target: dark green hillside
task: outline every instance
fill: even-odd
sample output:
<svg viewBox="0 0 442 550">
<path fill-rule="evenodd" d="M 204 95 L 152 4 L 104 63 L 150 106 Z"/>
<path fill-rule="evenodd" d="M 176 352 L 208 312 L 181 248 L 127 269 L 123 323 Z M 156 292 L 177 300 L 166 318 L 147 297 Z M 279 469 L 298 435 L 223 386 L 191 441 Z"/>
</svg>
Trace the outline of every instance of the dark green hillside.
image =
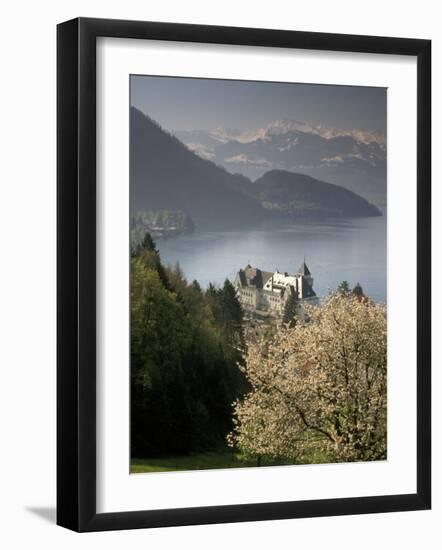
<svg viewBox="0 0 442 550">
<path fill-rule="evenodd" d="M 232 427 L 232 402 L 243 395 L 249 387 L 239 366 L 244 364 L 243 354 L 245 346 L 242 309 L 233 286 L 227 279 L 221 288 L 210 287 L 204 291 L 196 280 L 188 284 L 178 264 L 173 270 L 163 265 L 156 245 L 149 233 L 132 252 L 131 265 L 131 456 L 138 458 L 165 457 L 225 449 L 225 439 Z"/>
<path fill-rule="evenodd" d="M 266 173 L 253 184 L 247 186 L 242 181 L 243 189 L 247 188 L 249 193 L 259 199 L 261 203 L 266 209 L 294 216 L 309 217 L 323 216 L 340 217 L 361 217 L 378 216 L 382 214 L 377 207 L 358 195 L 342 187 L 315 179 L 307 175 L 279 170 L 273 170 Z"/>
<path fill-rule="evenodd" d="M 236 177 L 208 160 L 204 160 L 193 153 L 177 139 L 166 132 L 151 119 L 135 108 L 131 108 L 131 142 L 130 155 L 131 183 L 131 212 L 158 210 L 179 210 L 184 212 L 196 221 L 203 220 L 228 222 L 238 222 L 245 224 L 258 221 L 269 215 L 262 207 L 257 199 L 240 191 L 236 184 Z"/>
</svg>

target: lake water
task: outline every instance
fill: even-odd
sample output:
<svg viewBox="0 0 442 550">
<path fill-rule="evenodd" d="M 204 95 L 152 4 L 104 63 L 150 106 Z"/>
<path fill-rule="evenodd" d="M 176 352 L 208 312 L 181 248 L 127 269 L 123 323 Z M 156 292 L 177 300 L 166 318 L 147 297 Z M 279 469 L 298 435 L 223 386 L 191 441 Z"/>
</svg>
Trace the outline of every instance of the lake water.
<svg viewBox="0 0 442 550">
<path fill-rule="evenodd" d="M 252 230 L 218 231 L 196 231 L 192 234 L 168 239 L 158 239 L 157 243 L 163 262 L 172 265 L 179 262 L 188 281 L 196 280 L 205 288 L 210 282 L 222 285 L 226 277 L 233 280 L 237 271 L 249 263 L 264 270 L 293 273 L 297 271 L 304 257 L 314 279 L 314 288 L 319 297 L 323 297 L 330 289 L 335 288 L 341 281 L 347 280 L 352 287 L 358 282 L 362 285 L 364 292 L 378 302 L 386 302 L 386 216 L 370 218 L 358 218 L 335 221 L 305 223 L 280 227 L 266 228 Z"/>
</svg>

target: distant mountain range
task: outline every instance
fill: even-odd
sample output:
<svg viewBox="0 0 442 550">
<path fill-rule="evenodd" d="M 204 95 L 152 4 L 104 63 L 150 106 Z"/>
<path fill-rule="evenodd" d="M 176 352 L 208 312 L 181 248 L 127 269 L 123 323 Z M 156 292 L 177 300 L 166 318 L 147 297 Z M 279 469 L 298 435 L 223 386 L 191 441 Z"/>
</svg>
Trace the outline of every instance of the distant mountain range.
<svg viewBox="0 0 442 550">
<path fill-rule="evenodd" d="M 225 168 L 232 173 L 238 172 L 254 180 L 260 177 L 268 170 L 277 169 L 303 173 L 344 187 L 381 206 L 386 204 L 386 144 L 385 135 L 378 131 L 354 130 L 346 131 L 311 125 L 297 120 L 284 120 L 273 122 L 264 128 L 243 132 L 233 129 L 217 128 L 212 131 L 197 130 L 193 131 L 173 131 L 174 135 L 202 158 L 208 159 Z"/>
<path fill-rule="evenodd" d="M 130 126 L 130 157 L 131 211 L 179 210 L 192 217 L 198 228 L 199 223 L 221 224 L 225 227 L 232 225 L 248 225 L 263 221 L 272 220 L 296 219 L 310 217 L 373 216 L 380 215 L 379 210 L 362 197 L 341 187 L 302 174 L 279 170 L 271 170 L 255 182 L 241 174 L 233 174 L 213 162 L 194 153 L 176 137 L 165 131 L 154 121 L 132 106 Z M 325 139 L 313 133 L 314 138 Z"/>
</svg>

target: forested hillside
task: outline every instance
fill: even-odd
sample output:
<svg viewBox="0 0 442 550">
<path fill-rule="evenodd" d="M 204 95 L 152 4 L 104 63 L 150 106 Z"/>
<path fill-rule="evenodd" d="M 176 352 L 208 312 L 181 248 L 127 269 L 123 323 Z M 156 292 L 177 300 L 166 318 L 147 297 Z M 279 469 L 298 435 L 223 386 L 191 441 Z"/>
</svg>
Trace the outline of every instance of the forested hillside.
<svg viewBox="0 0 442 550">
<path fill-rule="evenodd" d="M 181 210 L 193 218 L 197 224 L 202 220 L 213 222 L 220 221 L 225 224 L 233 221 L 245 225 L 261 220 L 267 214 L 258 201 L 254 198 L 240 191 L 236 186 L 236 176 L 230 174 L 224 169 L 207 160 L 202 159 L 193 153 L 177 139 L 163 130 L 160 126 L 137 109 L 131 108 L 131 146 L 130 150 L 131 174 L 131 211 L 134 213 L 141 210 Z"/>
<path fill-rule="evenodd" d="M 231 283 L 227 280 L 222 288 L 210 287 L 204 292 L 196 281 L 187 283 L 178 265 L 173 270 L 162 265 L 159 252 L 148 233 L 142 244 L 133 251 L 131 262 L 131 454 L 133 458 L 179 454 L 224 448 L 226 435 L 232 427 L 232 404 L 248 387 L 238 365 L 243 364 L 244 339 L 242 325 L 242 311 Z"/>
<path fill-rule="evenodd" d="M 382 215 L 377 207 L 358 195 L 342 187 L 319 180 L 303 174 L 279 170 L 271 170 L 255 182 L 244 187 L 254 196 L 259 199 L 261 203 L 266 209 L 296 218 L 333 217 L 353 217 L 376 216 Z"/>
</svg>

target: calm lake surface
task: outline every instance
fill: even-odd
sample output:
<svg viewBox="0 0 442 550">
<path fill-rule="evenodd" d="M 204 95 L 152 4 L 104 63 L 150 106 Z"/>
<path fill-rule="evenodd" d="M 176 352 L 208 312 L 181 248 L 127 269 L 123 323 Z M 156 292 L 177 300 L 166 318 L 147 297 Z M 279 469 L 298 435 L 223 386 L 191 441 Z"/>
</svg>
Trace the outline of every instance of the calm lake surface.
<svg viewBox="0 0 442 550">
<path fill-rule="evenodd" d="M 163 262 L 172 265 L 179 262 L 188 281 L 196 280 L 205 288 L 210 282 L 221 285 L 227 277 L 233 281 L 237 271 L 249 264 L 269 271 L 296 272 L 303 261 L 304 256 L 314 279 L 314 289 L 321 298 L 345 279 L 352 287 L 358 282 L 362 285 L 364 292 L 378 302 L 386 302 L 386 216 L 370 218 L 358 218 L 325 222 L 315 222 L 252 230 L 218 231 L 196 231 L 192 234 L 168 239 L 158 239 L 157 243 Z"/>
</svg>

